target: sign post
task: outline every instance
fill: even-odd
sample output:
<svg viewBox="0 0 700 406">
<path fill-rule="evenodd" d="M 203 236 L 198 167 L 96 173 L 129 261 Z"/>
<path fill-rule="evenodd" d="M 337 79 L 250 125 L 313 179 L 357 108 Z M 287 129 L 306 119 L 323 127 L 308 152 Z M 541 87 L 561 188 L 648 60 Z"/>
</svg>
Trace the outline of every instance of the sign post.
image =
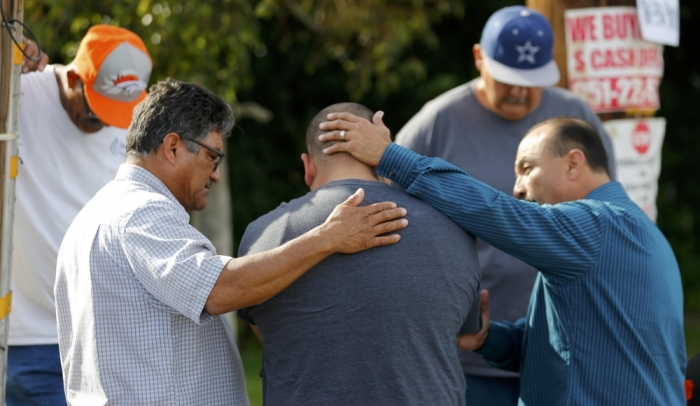
<svg viewBox="0 0 700 406">
<path fill-rule="evenodd" d="M 18 132 L 18 113 L 20 90 L 20 76 L 23 53 L 14 43 L 11 36 L 20 44 L 23 38 L 22 27 L 17 21 L 23 22 L 23 0 L 0 0 L 4 16 L 0 30 L 0 41 L 1 45 L 0 60 L 0 246 L 0 384 L 0 404 L 4 404 L 6 396 L 5 387 L 7 368 L 7 350 L 9 326 L 8 318 L 11 308 L 11 293 L 10 288 L 13 220 L 15 196 L 15 179 L 17 175 L 19 162 L 17 142 Z"/>
</svg>

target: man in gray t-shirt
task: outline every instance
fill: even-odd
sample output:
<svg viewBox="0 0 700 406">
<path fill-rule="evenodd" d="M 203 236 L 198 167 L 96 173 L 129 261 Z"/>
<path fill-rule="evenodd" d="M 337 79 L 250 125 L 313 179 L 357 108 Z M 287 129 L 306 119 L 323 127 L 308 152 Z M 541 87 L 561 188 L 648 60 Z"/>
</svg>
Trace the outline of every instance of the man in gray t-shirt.
<svg viewBox="0 0 700 406">
<path fill-rule="evenodd" d="M 474 238 L 432 207 L 377 178 L 373 170 L 346 154 L 326 156 L 320 151 L 324 146 L 317 140 L 318 126 L 331 111 L 349 111 L 371 119 L 372 112 L 358 104 L 345 103 L 331 106 L 320 112 L 310 124 L 306 140 L 310 155 L 303 154 L 307 183 L 313 192 L 283 205 L 249 225 L 242 240 L 239 255 L 245 255 L 274 248 L 322 223 L 335 206 L 360 187 L 365 190 L 365 205 L 377 201 L 390 200 L 407 209 L 408 227 L 400 232 L 401 240 L 398 244 L 351 255 L 333 255 L 320 263 L 278 295 L 262 304 L 239 311 L 239 315 L 254 326 L 263 341 L 263 396 L 265 405 L 394 405 L 399 406 L 464 405 L 465 384 L 454 339 L 461 333 L 473 332 L 479 330 L 479 293 L 480 275 Z"/>
<path fill-rule="evenodd" d="M 518 145 L 530 128 L 547 119 L 559 116 L 572 116 L 582 118 L 595 126 L 601 136 L 610 162 L 614 162 L 611 143 L 598 118 L 578 97 L 563 89 L 546 87 L 559 81 L 559 74 L 552 57 L 551 27 L 539 13 L 521 6 L 503 8 L 492 15 L 484 29 L 480 44 L 476 44 L 473 50 L 476 66 L 481 75 L 474 80 L 450 90 L 427 103 L 404 127 L 396 136 L 396 143 L 423 155 L 441 158 L 465 170 L 472 176 L 505 193 L 511 194 L 515 183 L 514 162 Z M 482 288 L 489 290 L 489 305 L 492 319 L 514 321 L 525 316 L 537 271 L 525 263 L 506 254 L 479 239 L 477 243 L 483 278 Z M 519 388 L 518 375 L 488 366 L 481 355 L 460 350 L 461 363 L 467 380 L 467 405 L 517 405 Z M 615 179 L 615 167 L 611 164 L 610 171 L 611 179 Z"/>
</svg>

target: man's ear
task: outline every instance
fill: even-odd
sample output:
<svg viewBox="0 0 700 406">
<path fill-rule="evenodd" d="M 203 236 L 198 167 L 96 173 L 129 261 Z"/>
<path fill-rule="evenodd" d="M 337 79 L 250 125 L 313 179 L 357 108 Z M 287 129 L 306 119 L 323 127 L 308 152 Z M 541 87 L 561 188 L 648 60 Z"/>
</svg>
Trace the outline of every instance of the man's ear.
<svg viewBox="0 0 700 406">
<path fill-rule="evenodd" d="M 161 145 L 158 150 L 162 150 L 162 152 L 166 161 L 173 165 L 175 165 L 178 158 L 178 155 L 182 153 L 179 149 L 182 145 L 183 148 L 181 137 L 176 133 L 172 132 L 165 136 Z"/>
<path fill-rule="evenodd" d="M 567 162 L 568 168 L 567 175 L 569 179 L 574 180 L 578 179 L 583 170 L 587 164 L 585 154 L 579 149 L 573 149 L 567 153 Z"/>
<path fill-rule="evenodd" d="M 73 89 L 80 80 L 80 78 L 77 72 L 74 68 L 68 68 L 66 72 L 67 79 L 67 83 L 70 88 Z"/>
<path fill-rule="evenodd" d="M 301 158 L 304 164 L 305 174 L 305 182 L 309 188 L 312 184 L 317 174 L 315 165 L 313 161 L 309 155 L 305 153 L 301 154 Z"/>
<path fill-rule="evenodd" d="M 475 66 L 478 71 L 481 72 L 483 65 L 483 56 L 482 58 L 480 43 L 479 45 L 478 43 L 473 46 L 472 50 L 474 58 Z"/>
</svg>

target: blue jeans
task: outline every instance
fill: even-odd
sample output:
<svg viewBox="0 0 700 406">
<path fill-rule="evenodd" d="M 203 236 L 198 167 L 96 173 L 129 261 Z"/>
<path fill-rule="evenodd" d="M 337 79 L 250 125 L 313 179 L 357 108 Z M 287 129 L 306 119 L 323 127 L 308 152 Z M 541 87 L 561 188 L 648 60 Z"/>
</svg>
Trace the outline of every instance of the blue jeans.
<svg viewBox="0 0 700 406">
<path fill-rule="evenodd" d="M 66 405 L 63 383 L 59 349 L 58 345 L 31 345 L 27 346 L 8 346 L 8 358 L 6 388 L 6 406 L 59 406 Z"/>
<path fill-rule="evenodd" d="M 519 378 L 509 378 L 485 377 L 469 375 L 465 375 L 467 384 L 466 397 L 466 406 L 517 406 L 518 402 L 520 385 Z"/>
</svg>

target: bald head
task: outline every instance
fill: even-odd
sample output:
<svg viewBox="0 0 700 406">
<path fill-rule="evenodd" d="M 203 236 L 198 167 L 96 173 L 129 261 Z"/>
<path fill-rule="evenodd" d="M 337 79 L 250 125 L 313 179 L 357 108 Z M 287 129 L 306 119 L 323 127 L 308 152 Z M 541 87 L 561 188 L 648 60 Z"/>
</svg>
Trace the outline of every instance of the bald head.
<svg viewBox="0 0 700 406">
<path fill-rule="evenodd" d="M 320 142 L 317 137 L 326 131 L 320 130 L 319 125 L 327 120 L 327 115 L 331 113 L 346 112 L 361 118 L 365 118 L 371 122 L 374 114 L 371 110 L 364 106 L 356 103 L 339 103 L 326 107 L 313 117 L 307 129 L 306 140 L 308 154 L 302 154 L 302 158 L 305 168 L 305 181 L 312 191 L 332 181 L 344 179 L 355 179 L 377 181 L 379 180 L 373 168 L 363 163 L 347 153 L 337 153 L 330 155 L 323 154 L 323 150 L 340 141 Z"/>
<path fill-rule="evenodd" d="M 518 148 L 515 165 L 516 179 L 513 192 L 516 197 L 544 204 L 553 204 L 585 198 L 592 190 L 610 181 L 608 173 L 607 156 L 600 137 L 594 127 L 585 121 L 577 118 L 561 117 L 544 121 L 531 129 L 521 142 Z"/>
<path fill-rule="evenodd" d="M 534 126 L 528 133 L 534 135 L 541 133 L 547 134 L 545 142 L 548 148 L 555 157 L 562 157 L 570 151 L 574 149 L 580 149 L 586 158 L 586 162 L 592 172 L 609 174 L 607 154 L 598 131 L 589 123 L 583 119 L 572 117 L 559 117 L 546 120 Z"/>
<path fill-rule="evenodd" d="M 308 154 L 313 158 L 317 160 L 331 159 L 334 155 L 327 155 L 323 154 L 322 150 L 340 141 L 336 141 L 322 142 L 318 140 L 318 136 L 325 132 L 318 128 L 322 122 L 327 121 L 327 115 L 331 113 L 342 112 L 350 113 L 361 118 L 365 118 L 371 122 L 374 112 L 361 104 L 348 102 L 344 103 L 339 103 L 328 106 L 315 115 L 308 126 L 306 134 L 306 141 Z"/>
</svg>

